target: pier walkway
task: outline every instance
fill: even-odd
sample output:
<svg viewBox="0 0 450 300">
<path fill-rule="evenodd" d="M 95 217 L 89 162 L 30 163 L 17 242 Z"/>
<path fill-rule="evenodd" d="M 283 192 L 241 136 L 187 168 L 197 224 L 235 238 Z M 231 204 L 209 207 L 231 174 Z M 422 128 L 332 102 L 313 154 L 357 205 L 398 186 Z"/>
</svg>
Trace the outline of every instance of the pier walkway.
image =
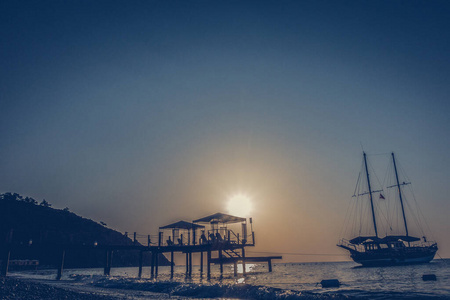
<svg viewBox="0 0 450 300">
<path fill-rule="evenodd" d="M 282 259 L 282 256 L 246 257 L 245 248 L 255 246 L 255 234 L 251 227 L 251 233 L 247 235 L 247 219 L 219 213 L 190 222 L 182 221 L 160 227 L 157 244 L 152 244 L 148 235 L 147 247 L 136 241 L 136 232 L 134 236 L 134 245 L 110 245 L 94 243 L 90 245 L 58 244 L 5 244 L 2 256 L 2 265 L 0 271 L 0 275 L 7 276 L 9 261 L 11 252 L 26 248 L 36 253 L 47 249 L 58 250 L 60 254 L 57 267 L 58 271 L 56 279 L 61 279 L 64 266 L 65 251 L 87 250 L 86 249 L 105 251 L 104 274 L 108 276 L 111 270 L 114 251 L 139 251 L 138 277 L 142 278 L 143 260 L 143 255 L 146 251 L 151 253 L 151 278 L 157 278 L 159 265 L 158 260 L 159 255 L 166 254 L 170 256 L 170 274 L 172 279 L 174 272 L 174 254 L 180 253 L 185 255 L 186 263 L 186 277 L 192 276 L 192 255 L 196 253 L 200 255 L 200 276 L 204 275 L 205 255 L 206 257 L 206 273 L 208 280 L 211 276 L 211 264 L 220 264 L 220 273 L 223 274 L 223 264 L 234 264 L 234 275 L 237 276 L 237 265 L 242 263 L 244 276 L 246 271 L 246 263 L 268 263 L 268 270 L 272 273 L 272 259 Z M 230 225 L 240 223 L 241 232 L 235 233 L 236 229 L 232 229 Z M 168 239 L 164 242 L 164 234 L 168 230 Z M 211 225 L 211 229 L 206 229 L 202 223 Z M 201 237 L 196 238 L 199 232 Z M 250 224 L 252 227 L 252 221 L 250 217 Z"/>
</svg>

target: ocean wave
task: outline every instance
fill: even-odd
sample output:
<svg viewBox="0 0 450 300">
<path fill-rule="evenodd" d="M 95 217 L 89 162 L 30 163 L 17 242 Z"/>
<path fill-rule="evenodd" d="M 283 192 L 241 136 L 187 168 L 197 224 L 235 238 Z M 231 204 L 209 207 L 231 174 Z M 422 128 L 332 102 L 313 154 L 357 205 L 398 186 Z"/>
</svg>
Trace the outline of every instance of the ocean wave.
<svg viewBox="0 0 450 300">
<path fill-rule="evenodd" d="M 376 291 L 378 292 L 370 291 L 366 291 L 358 289 L 343 289 L 338 292 L 344 293 L 356 299 L 365 299 L 382 300 L 386 299 L 395 300 L 446 300 L 450 299 L 449 295 L 437 295 L 432 293 L 428 293 L 422 292 L 423 293 L 406 292 L 384 291 Z"/>
<path fill-rule="evenodd" d="M 171 281 L 163 281 L 141 280 L 122 278 L 100 278 L 91 284 L 97 287 L 121 289 L 138 290 L 159 293 L 164 293 L 169 295 L 198 298 L 227 298 L 250 299 L 260 299 L 265 300 L 274 299 L 291 300 L 300 299 L 304 300 L 313 299 L 350 299 L 353 297 L 337 294 L 315 294 L 310 292 L 287 290 L 263 286 L 257 286 L 246 284 L 231 284 L 209 283 L 187 283 Z"/>
</svg>

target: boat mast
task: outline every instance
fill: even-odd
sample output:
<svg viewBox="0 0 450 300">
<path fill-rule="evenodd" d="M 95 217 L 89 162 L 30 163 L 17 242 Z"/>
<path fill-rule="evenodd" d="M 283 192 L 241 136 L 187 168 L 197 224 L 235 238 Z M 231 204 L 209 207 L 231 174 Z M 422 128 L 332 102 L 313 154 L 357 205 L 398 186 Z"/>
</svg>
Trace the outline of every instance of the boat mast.
<svg viewBox="0 0 450 300">
<path fill-rule="evenodd" d="M 396 178 L 397 186 L 400 200 L 403 217 L 406 234 L 407 237 L 408 235 L 408 230 L 406 218 L 404 208 L 403 202 L 401 189 L 399 181 L 397 169 L 395 159 L 394 154 L 392 151 L 392 156 L 394 167 Z"/>
<path fill-rule="evenodd" d="M 369 176 L 368 168 L 367 163 L 366 154 L 367 153 L 363 152 L 364 161 L 368 185 L 370 200 L 372 212 L 373 221 L 375 233 L 376 237 L 378 237 L 377 227 L 375 215 L 373 201 L 371 186 Z"/>
</svg>

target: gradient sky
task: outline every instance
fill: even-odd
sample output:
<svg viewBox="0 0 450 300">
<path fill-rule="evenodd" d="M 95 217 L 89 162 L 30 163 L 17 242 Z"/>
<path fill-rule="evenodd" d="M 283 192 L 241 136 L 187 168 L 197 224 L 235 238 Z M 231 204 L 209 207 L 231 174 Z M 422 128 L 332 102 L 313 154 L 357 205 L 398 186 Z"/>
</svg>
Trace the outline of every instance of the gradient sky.
<svg viewBox="0 0 450 300">
<path fill-rule="evenodd" d="M 346 254 L 336 246 L 359 171 L 362 145 L 369 154 L 395 152 L 413 183 L 417 198 L 439 245 L 441 257 L 450 257 L 450 207 L 448 193 L 450 150 L 450 1 L 41 1 L 5 1 L 0 6 L 0 192 L 15 192 L 40 200 L 44 198 L 58 208 L 68 207 L 77 214 L 100 221 L 121 232 L 156 233 L 158 227 L 180 219 L 191 220 L 225 209 L 228 197 L 239 192 L 252 196 L 257 247 L 251 251 Z M 343 260 L 347 257 L 284 255 L 287 261 Z"/>
</svg>

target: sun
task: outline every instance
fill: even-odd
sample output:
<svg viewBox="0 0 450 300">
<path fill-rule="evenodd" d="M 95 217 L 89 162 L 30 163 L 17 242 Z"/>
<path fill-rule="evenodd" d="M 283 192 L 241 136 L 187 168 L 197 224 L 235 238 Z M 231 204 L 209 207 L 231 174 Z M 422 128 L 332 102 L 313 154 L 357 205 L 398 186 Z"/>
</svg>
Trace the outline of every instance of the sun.
<svg viewBox="0 0 450 300">
<path fill-rule="evenodd" d="M 241 217 L 249 217 L 251 212 L 252 212 L 253 206 L 251 200 L 247 195 L 241 194 L 236 194 L 229 199 L 227 203 L 227 209 L 229 214 Z"/>
</svg>

